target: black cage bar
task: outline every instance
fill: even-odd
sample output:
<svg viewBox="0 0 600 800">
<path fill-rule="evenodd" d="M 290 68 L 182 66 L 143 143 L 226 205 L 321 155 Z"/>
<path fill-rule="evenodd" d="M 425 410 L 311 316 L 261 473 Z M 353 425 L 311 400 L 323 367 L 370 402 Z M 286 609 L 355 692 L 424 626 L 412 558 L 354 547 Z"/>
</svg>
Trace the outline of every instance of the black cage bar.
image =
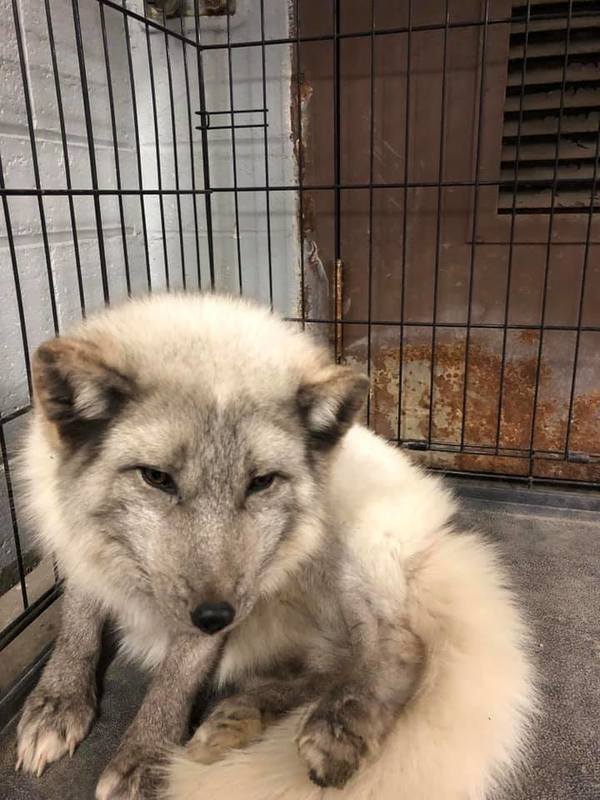
<svg viewBox="0 0 600 800">
<path fill-rule="evenodd" d="M 457 474 L 596 488 L 600 485 L 600 243 L 598 171 L 600 147 L 600 3 L 593 0 L 431 1 L 294 0 L 289 12 L 273 0 L 226 2 L 209 18 L 201 0 L 182 2 L 176 18 L 157 18 L 157 8 L 118 0 L 45 0 L 39 19 L 24 19 L 18 0 L 12 0 L 6 45 L 14 83 L 15 123 L 0 143 L 1 224 L 7 385 L 0 410 L 4 505 L 0 597 L 19 591 L 19 603 L 2 622 L 0 650 L 12 642 L 60 593 L 59 579 L 52 568 L 40 584 L 31 577 L 38 566 L 21 511 L 14 467 L 18 438 L 31 406 L 30 354 L 35 345 L 100 306 L 151 290 L 227 290 L 255 296 L 327 342 L 339 361 L 360 365 L 372 378 L 365 422 L 431 468 Z M 50 82 L 39 86 L 29 49 L 39 39 L 48 53 L 36 56 Z"/>
</svg>

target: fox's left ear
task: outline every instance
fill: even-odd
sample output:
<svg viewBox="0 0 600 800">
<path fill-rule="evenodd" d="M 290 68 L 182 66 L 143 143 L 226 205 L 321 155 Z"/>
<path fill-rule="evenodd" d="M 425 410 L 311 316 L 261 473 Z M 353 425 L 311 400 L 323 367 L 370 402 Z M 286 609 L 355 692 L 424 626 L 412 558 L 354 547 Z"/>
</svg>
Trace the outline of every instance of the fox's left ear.
<svg viewBox="0 0 600 800">
<path fill-rule="evenodd" d="M 104 351 L 96 344 L 76 338 L 60 337 L 39 346 L 32 360 L 32 369 L 34 389 L 34 401 L 47 420 L 55 425 L 61 439 L 73 445 L 92 440 L 116 415 L 131 396 L 134 388 L 132 380 L 120 370 L 116 363 L 115 354 Z"/>
<path fill-rule="evenodd" d="M 326 449 L 337 443 L 353 423 L 366 398 L 370 380 L 366 376 L 349 367 L 331 366 L 322 370 L 312 379 L 301 386 L 298 391 L 297 400 L 302 418 L 313 443 L 319 449 Z"/>
</svg>

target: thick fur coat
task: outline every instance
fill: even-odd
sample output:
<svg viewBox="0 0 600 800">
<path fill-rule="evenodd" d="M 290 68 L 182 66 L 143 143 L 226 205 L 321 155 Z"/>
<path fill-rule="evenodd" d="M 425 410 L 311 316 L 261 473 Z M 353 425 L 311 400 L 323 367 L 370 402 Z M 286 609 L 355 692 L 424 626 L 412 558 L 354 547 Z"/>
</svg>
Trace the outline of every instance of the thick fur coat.
<svg viewBox="0 0 600 800">
<path fill-rule="evenodd" d="M 522 765 L 535 702 L 526 628 L 495 549 L 477 534 L 454 529 L 454 501 L 439 479 L 417 468 L 402 453 L 354 422 L 364 398 L 367 381 L 347 368 L 333 366 L 317 343 L 267 312 L 237 300 L 216 297 L 164 296 L 130 303 L 91 319 L 70 335 L 41 346 L 34 361 L 35 413 L 23 461 L 30 506 L 44 549 L 56 556 L 68 586 L 65 621 L 55 654 L 26 708 L 19 729 L 19 765 L 34 773 L 76 746 L 88 730 L 97 707 L 91 681 L 103 621 L 110 616 L 120 626 L 124 649 L 155 674 L 147 699 L 97 788 L 98 800 L 139 800 L 158 790 L 170 800 L 316 800 L 331 796 L 352 800 L 485 800 Z M 165 763 L 165 753 L 187 738 L 187 720 L 195 692 L 208 682 L 228 696 L 211 709 L 189 743 Z M 198 629 L 198 610 L 227 606 L 232 616 L 214 636 Z"/>
</svg>

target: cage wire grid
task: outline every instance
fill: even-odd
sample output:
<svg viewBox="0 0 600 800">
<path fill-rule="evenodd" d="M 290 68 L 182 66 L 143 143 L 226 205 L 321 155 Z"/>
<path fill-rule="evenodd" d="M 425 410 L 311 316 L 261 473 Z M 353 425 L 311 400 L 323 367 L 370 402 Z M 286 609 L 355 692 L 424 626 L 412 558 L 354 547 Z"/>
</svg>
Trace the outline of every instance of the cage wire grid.
<svg viewBox="0 0 600 800">
<path fill-rule="evenodd" d="M 102 303 L 113 302 L 111 261 L 105 245 L 105 199 L 116 200 L 125 294 L 134 294 L 132 272 L 135 259 L 141 259 L 145 291 L 156 289 L 147 199 L 157 202 L 164 274 L 160 288 L 219 289 L 218 238 L 215 233 L 215 205 L 223 195 L 233 202 L 236 291 L 246 295 L 248 274 L 240 232 L 244 195 L 264 198 L 266 302 L 277 308 L 274 287 L 279 268 L 272 244 L 273 201 L 282 192 L 295 198 L 299 277 L 297 310 L 286 317 L 307 329 L 323 333 L 340 361 L 357 361 L 375 377 L 378 329 L 392 334 L 398 354 L 393 373 L 395 416 L 383 433 L 429 465 L 452 473 L 598 488 L 600 457 L 592 441 L 587 449 L 573 448 L 573 423 L 577 406 L 580 356 L 584 337 L 600 333 L 600 324 L 586 322 L 584 313 L 597 229 L 600 102 L 584 109 L 596 123 L 587 175 L 562 177 L 561 134 L 570 124 L 568 97 L 573 51 L 579 55 L 580 20 L 600 30 L 600 3 L 589 0 L 463 3 L 473 14 L 459 13 L 461 3 L 440 0 L 430 21 L 424 20 L 415 0 L 401 2 L 400 24 L 380 24 L 382 3 L 359 4 L 337 0 L 319 4 L 306 0 L 295 0 L 289 6 L 289 36 L 268 36 L 270 0 L 251 0 L 248 11 L 258 20 L 258 36 L 242 41 L 233 34 L 234 8 L 224 3 L 221 41 L 206 41 L 199 0 L 193 0 L 189 17 L 157 18 L 157 6 L 116 0 L 71 0 L 69 6 L 89 168 L 88 186 L 75 185 L 71 168 L 65 99 L 75 88 L 65 88 L 56 38 L 57 14 L 49 0 L 39 6 L 50 59 L 65 186 L 50 186 L 42 175 L 21 2 L 10 0 L 11 24 L 31 155 L 33 186 L 13 186 L 7 179 L 0 143 L 0 190 L 7 257 L 18 314 L 20 343 L 29 396 L 32 388 L 30 361 L 31 344 L 22 281 L 23 265 L 15 231 L 14 198 L 31 198 L 36 204 L 53 334 L 61 333 L 47 203 L 52 197 L 66 200 L 80 314 L 89 312 L 85 288 L 85 259 L 75 205 L 80 197 L 92 203 Z M 487 96 L 488 50 L 493 31 L 503 29 L 521 48 L 512 115 L 512 174 L 492 175 L 481 167 Z M 560 98 L 544 176 L 522 176 L 521 154 L 529 144 L 522 127 L 531 114 L 527 101 L 528 71 L 539 66 L 529 51 L 559 20 L 564 24 L 552 68 L 560 74 L 552 89 Z M 448 178 L 449 38 L 458 32 L 473 31 L 477 39 L 472 174 L 464 178 Z M 502 210 L 507 221 L 506 264 L 500 319 L 483 321 L 473 314 L 483 191 L 510 192 L 510 203 Z M 525 185 L 529 191 L 546 191 L 546 205 L 524 210 L 543 219 L 545 229 L 540 315 L 535 322 L 511 321 L 511 289 L 522 214 L 518 192 Z M 376 163 L 377 50 L 393 40 L 400 43 L 404 93 L 395 100 L 403 109 L 402 176 L 382 181 Z M 59 579 L 34 598 L 30 597 L 12 469 L 12 445 L 6 429 L 30 411 L 30 403 L 0 409 L 0 445 L 12 532 L 12 545 L 23 609 L 1 629 L 0 652 L 59 596 Z M 435 175 L 427 180 L 411 172 L 411 155 L 415 148 L 415 54 L 422 34 L 438 35 L 441 63 Z M 441 317 L 445 201 L 449 191 L 469 190 L 465 318 L 453 321 Z M 267 88 L 267 54 L 276 47 L 290 50 L 291 134 L 294 140 L 295 180 L 284 183 L 273 180 L 269 150 L 270 113 Z M 430 189 L 435 197 L 431 314 L 417 320 L 411 313 L 406 282 L 411 256 L 406 245 L 411 227 L 411 199 Z M 567 325 L 549 320 L 548 303 L 556 229 L 562 215 L 577 216 L 583 235 L 578 241 L 582 255 L 574 317 Z M 402 192 L 397 244 L 399 284 L 393 316 L 375 313 L 377 192 Z M 536 447 L 547 338 L 556 333 L 571 335 L 560 446 Z M 90 73 L 81 13 L 83 4 L 97 8 L 112 144 L 114 186 L 104 185 L 98 167 L 94 112 L 94 77 Z M 502 444 L 511 333 L 533 335 L 526 445 Z M 491 438 L 474 442 L 469 433 L 467 412 L 477 351 L 472 344 L 479 331 L 500 336 Z M 347 63 L 354 42 L 367 49 L 363 85 L 367 154 L 366 179 L 348 179 L 342 143 L 348 148 Z M 457 423 L 449 440 L 437 435 L 435 409 L 440 400 L 439 367 L 442 337 L 455 330 L 464 338 L 460 356 Z M 316 304 L 308 270 L 311 241 L 306 230 L 311 207 L 323 196 L 331 199 L 331 245 L 325 266 L 328 301 Z M 426 411 L 420 437 L 406 432 L 404 422 L 411 411 L 405 374 L 412 364 L 404 357 L 413 330 L 429 336 L 422 403 Z M 150 112 L 154 143 L 155 185 L 147 185 L 140 117 L 139 78 L 134 67 L 132 26 L 141 27 L 145 41 Z M 314 133 L 315 122 L 307 114 L 307 61 L 317 48 L 329 63 L 330 129 Z M 260 54 L 260 104 L 236 108 L 233 60 L 237 52 L 252 49 Z M 364 259 L 358 276 L 349 265 L 347 198 L 356 191 L 366 197 Z M 124 185 L 115 89 L 119 79 L 126 83 L 131 107 L 130 140 L 137 187 Z M 262 138 L 262 182 L 243 182 L 238 157 L 241 137 L 254 128 Z M 207 96 L 206 59 L 211 53 L 225 53 L 228 107 L 212 108 Z M 213 135 L 217 130 L 230 136 L 231 184 L 214 181 Z M 315 181 L 311 148 L 330 136 L 331 180 Z M 173 148 L 173 186 L 165 181 L 159 125 L 162 116 L 169 121 Z M 125 50 L 125 74 L 115 75 L 108 24 L 118 18 Z M 153 52 L 159 38 L 163 44 L 169 107 L 160 105 Z M 141 249 L 133 254 L 127 223 L 127 203 L 139 205 Z M 177 107 L 173 62 L 175 52 L 183 53 L 183 123 Z M 558 202 L 567 185 L 589 192 L 588 201 L 571 208 Z M 348 312 L 345 290 L 354 281 L 364 295 L 360 312 Z M 174 202 L 176 265 L 168 241 L 167 202 Z M 365 421 L 372 426 L 379 402 L 376 379 L 366 407 Z M 585 467 L 579 471 L 535 472 L 543 461 Z M 357 359 L 346 347 L 353 330 L 364 333 L 365 343 Z M 302 18 L 320 17 L 322 30 L 311 33 Z M 523 463 L 516 472 L 503 466 L 507 458 Z M 190 169 L 187 182 L 179 176 L 184 157 Z M 435 452 L 450 456 L 449 462 L 428 458 Z M 185 223 L 182 208 L 186 201 L 192 210 Z M 600 371 L 597 359 L 593 379 L 597 388 Z M 188 142 L 178 142 L 178 130 L 184 129 Z M 192 255 L 183 238 L 191 233 Z M 600 83 L 597 56 L 593 80 Z"/>
</svg>

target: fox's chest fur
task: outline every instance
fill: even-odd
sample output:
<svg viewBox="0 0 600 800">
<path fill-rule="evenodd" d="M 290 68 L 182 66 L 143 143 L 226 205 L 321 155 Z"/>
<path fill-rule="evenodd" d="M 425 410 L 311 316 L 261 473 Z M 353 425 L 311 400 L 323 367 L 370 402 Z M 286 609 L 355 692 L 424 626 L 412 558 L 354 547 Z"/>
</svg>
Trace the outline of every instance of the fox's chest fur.
<svg viewBox="0 0 600 800">
<path fill-rule="evenodd" d="M 215 678 L 218 684 L 241 681 L 246 674 L 259 674 L 286 663 L 302 661 L 312 652 L 326 650 L 328 638 L 333 634 L 324 626 L 319 618 L 315 618 L 306 604 L 300 603 L 298 594 L 294 593 L 294 597 L 289 596 L 277 597 L 263 603 L 253 613 L 229 638 Z"/>
</svg>

